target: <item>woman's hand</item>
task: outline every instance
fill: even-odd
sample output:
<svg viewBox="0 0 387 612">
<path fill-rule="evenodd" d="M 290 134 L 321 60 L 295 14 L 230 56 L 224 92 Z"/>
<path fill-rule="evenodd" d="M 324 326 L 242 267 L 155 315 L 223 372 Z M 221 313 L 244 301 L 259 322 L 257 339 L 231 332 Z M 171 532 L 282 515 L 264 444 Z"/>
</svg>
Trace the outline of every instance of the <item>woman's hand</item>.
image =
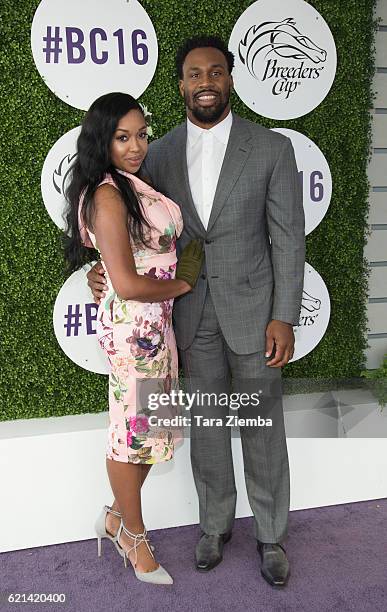
<svg viewBox="0 0 387 612">
<path fill-rule="evenodd" d="M 192 239 L 183 250 L 178 261 L 175 278 L 182 280 L 189 284 L 192 289 L 195 286 L 201 270 L 204 260 L 203 242 L 198 239 Z"/>
</svg>

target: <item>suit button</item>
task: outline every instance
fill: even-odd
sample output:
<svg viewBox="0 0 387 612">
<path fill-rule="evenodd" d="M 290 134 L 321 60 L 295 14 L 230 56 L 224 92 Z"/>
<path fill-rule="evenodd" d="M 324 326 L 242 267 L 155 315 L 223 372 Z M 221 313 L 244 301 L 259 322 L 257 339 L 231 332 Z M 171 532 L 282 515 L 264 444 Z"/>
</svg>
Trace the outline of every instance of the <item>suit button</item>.
<svg viewBox="0 0 387 612">
<path fill-rule="evenodd" d="M 201 277 L 204 281 L 206 278 L 206 274 L 202 274 Z"/>
<path fill-rule="evenodd" d="M 205 244 L 210 244 L 214 241 L 206 239 L 205 242 Z"/>
</svg>

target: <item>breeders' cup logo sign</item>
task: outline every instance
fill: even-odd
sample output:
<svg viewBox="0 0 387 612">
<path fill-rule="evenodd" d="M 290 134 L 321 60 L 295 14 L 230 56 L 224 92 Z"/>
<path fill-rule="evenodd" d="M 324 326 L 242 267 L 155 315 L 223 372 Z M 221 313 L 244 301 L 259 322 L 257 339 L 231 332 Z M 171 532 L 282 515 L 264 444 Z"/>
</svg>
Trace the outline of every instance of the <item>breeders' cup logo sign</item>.
<svg viewBox="0 0 387 612">
<path fill-rule="evenodd" d="M 234 82 L 235 90 L 247 106 L 261 115 L 275 119 L 289 119 L 301 116 L 313 110 L 325 97 L 329 91 L 334 79 L 336 68 L 336 52 L 334 40 L 327 24 L 315 9 L 302 0 L 259 0 L 246 9 L 235 25 L 230 38 L 229 47 L 235 56 Z"/>
<path fill-rule="evenodd" d="M 49 88 L 62 100 L 79 109 L 87 110 L 95 99 L 105 93 L 113 91 L 121 91 L 129 93 L 137 98 L 144 92 L 154 76 L 158 58 L 158 47 L 156 34 L 152 23 L 145 10 L 137 0 L 65 0 L 42 0 L 37 9 L 32 23 L 31 36 L 31 47 L 36 66 L 41 76 Z"/>
<path fill-rule="evenodd" d="M 328 209 L 330 203 L 332 191 L 332 181 L 330 169 L 325 157 L 321 151 L 314 142 L 299 132 L 293 130 L 282 128 L 276 128 L 272 130 L 278 132 L 290 138 L 295 153 L 296 161 L 299 172 L 299 178 L 302 186 L 304 211 L 305 215 L 305 235 L 307 235 L 317 227 L 324 217 Z"/>
<path fill-rule="evenodd" d="M 263 61 L 265 69 L 261 80 L 272 79 L 272 92 L 275 96 L 282 95 L 287 99 L 302 82 L 301 79 L 315 79 L 320 76 L 320 72 L 325 67 L 305 67 L 305 60 L 309 60 L 315 64 L 325 62 L 327 55 L 326 51 L 317 47 L 309 38 L 305 36 L 295 27 L 296 23 L 293 18 L 288 18 L 279 23 L 275 22 L 250 27 L 245 37 L 239 44 L 239 58 L 248 69 L 251 75 L 258 80 L 262 77 L 254 71 L 260 69 Z M 280 60 L 275 56 L 282 58 L 290 58 L 303 61 L 296 67 L 284 67 L 279 65 Z"/>
<path fill-rule="evenodd" d="M 98 341 L 96 333 L 96 327 L 98 306 L 94 303 L 91 292 L 88 287 L 86 274 L 89 268 L 85 267 L 75 272 L 67 279 L 59 292 L 54 306 L 53 321 L 55 334 L 59 344 L 64 352 L 73 362 L 87 370 L 101 374 L 109 374 L 108 360 Z"/>
<path fill-rule="evenodd" d="M 300 313 L 299 324 L 293 328 L 295 335 L 295 349 L 293 357 L 291 361 L 295 361 L 303 357 L 312 351 L 318 344 L 325 334 L 330 318 L 330 300 L 327 288 L 322 278 L 313 267 L 305 263 L 303 292 Z"/>
<path fill-rule="evenodd" d="M 70 170 L 76 156 L 76 144 L 81 128 L 77 127 L 64 134 L 53 146 L 47 156 L 43 165 L 41 177 L 41 190 L 44 203 L 48 213 L 53 221 L 60 229 L 65 230 L 65 225 L 64 212 L 66 207 L 65 190 Z"/>
</svg>

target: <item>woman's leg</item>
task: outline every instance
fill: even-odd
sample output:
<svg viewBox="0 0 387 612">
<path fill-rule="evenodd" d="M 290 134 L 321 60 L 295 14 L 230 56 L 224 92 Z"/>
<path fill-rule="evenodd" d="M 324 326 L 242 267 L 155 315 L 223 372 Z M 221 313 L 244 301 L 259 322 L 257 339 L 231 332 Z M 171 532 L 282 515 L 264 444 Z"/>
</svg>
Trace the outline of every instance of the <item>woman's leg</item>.
<svg viewBox="0 0 387 612">
<path fill-rule="evenodd" d="M 114 496 L 120 510 L 124 526 L 133 533 L 142 533 L 144 530 L 141 505 L 141 486 L 149 470 L 143 470 L 143 466 L 130 463 L 126 463 L 112 460 L 107 458 L 106 463 L 109 479 Z M 137 549 L 137 568 L 139 572 L 154 571 L 158 566 L 144 542 Z M 120 538 L 120 543 L 127 551 L 133 544 L 133 540 L 122 531 Z M 135 555 L 134 550 L 130 554 L 130 559 L 134 564 Z"/>
<path fill-rule="evenodd" d="M 141 486 L 142 486 L 152 466 L 152 464 L 144 464 L 140 465 L 142 473 L 141 478 Z"/>
<path fill-rule="evenodd" d="M 117 533 L 120 523 L 120 518 L 110 513 L 108 513 L 106 520 L 106 527 L 109 533 L 113 535 Z M 141 464 L 138 466 L 141 470 L 141 486 L 142 486 L 153 464 Z M 120 509 L 116 499 L 115 498 L 111 507 L 120 513 Z"/>
</svg>

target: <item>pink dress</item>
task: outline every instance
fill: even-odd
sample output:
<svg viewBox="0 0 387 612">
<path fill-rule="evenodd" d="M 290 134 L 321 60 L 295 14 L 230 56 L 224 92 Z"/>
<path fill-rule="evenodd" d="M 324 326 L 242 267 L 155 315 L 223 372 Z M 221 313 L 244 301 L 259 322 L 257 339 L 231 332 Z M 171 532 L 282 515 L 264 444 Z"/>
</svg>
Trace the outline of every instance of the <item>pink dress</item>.
<svg viewBox="0 0 387 612">
<path fill-rule="evenodd" d="M 177 351 L 172 324 L 173 299 L 149 303 L 121 299 L 115 292 L 103 262 L 106 274 L 108 290 L 98 309 L 97 318 L 97 338 L 108 357 L 111 369 L 109 376 L 109 417 L 110 421 L 106 454 L 109 459 L 139 464 L 151 464 L 166 461 L 172 458 L 176 441 L 181 441 L 181 429 L 165 426 L 165 418 L 177 416 L 177 409 L 171 406 L 154 410 L 156 405 L 149 402 L 150 394 L 168 392 L 173 388 L 177 390 L 178 378 L 178 368 Z M 138 273 L 156 279 L 174 279 L 177 261 L 176 252 L 176 238 L 182 233 L 183 223 L 179 207 L 172 201 L 133 175 L 119 171 L 131 180 L 137 192 L 144 215 L 152 225 L 151 242 L 154 249 L 144 247 L 140 250 L 131 244 Z M 84 245 L 98 249 L 95 237 L 84 225 L 80 217 L 80 229 Z M 115 186 L 112 177 L 108 174 L 101 184 L 108 183 Z"/>
</svg>

